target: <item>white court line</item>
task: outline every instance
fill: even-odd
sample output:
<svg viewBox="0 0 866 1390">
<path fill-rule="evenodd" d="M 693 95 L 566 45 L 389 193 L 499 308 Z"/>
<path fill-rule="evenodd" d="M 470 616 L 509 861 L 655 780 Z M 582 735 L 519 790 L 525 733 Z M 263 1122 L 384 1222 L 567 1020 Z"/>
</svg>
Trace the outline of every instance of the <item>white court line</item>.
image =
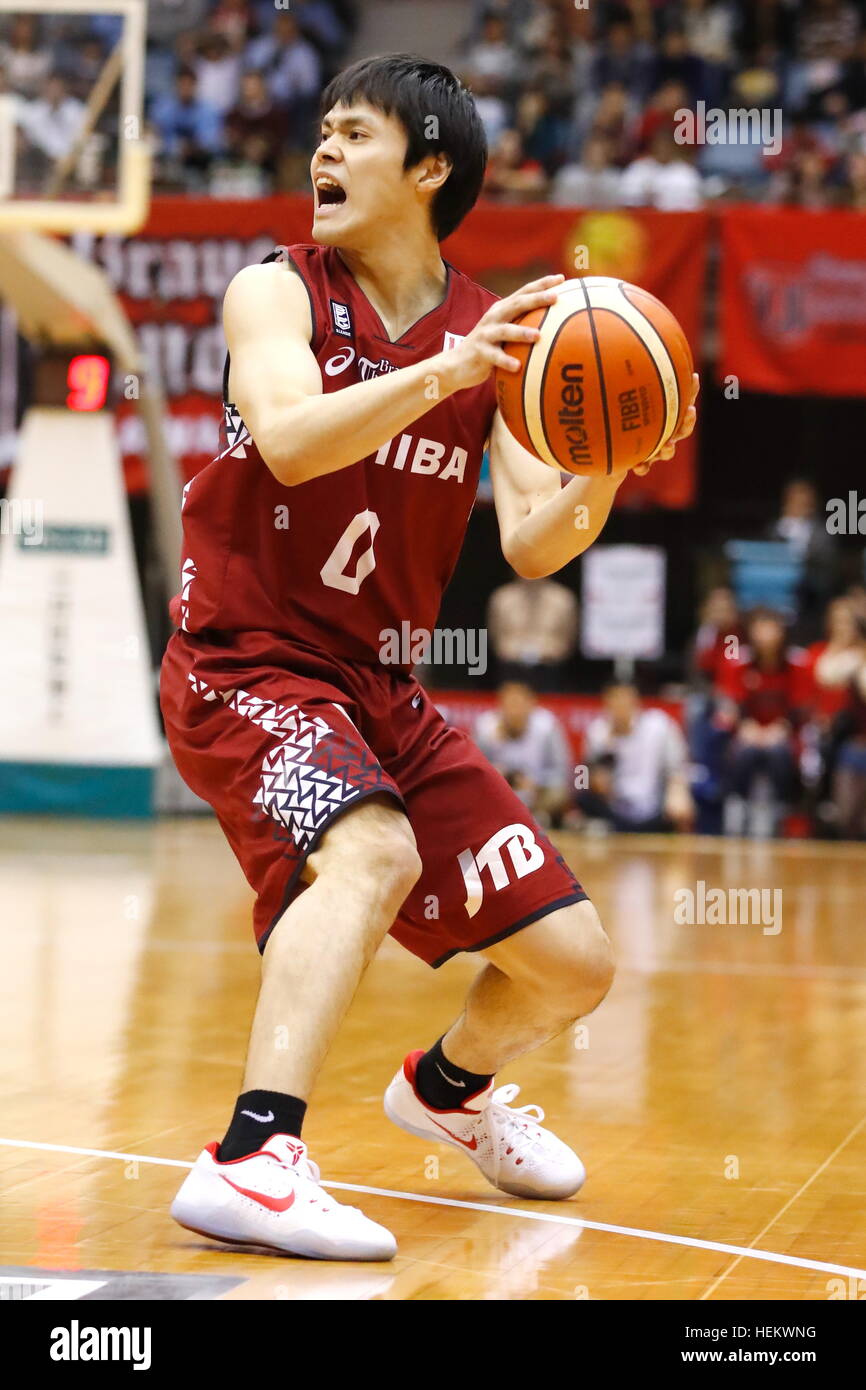
<svg viewBox="0 0 866 1390">
<path fill-rule="evenodd" d="M 561 1224 L 639 1239 L 681 1246 L 811 1270 L 866 1279 L 866 1270 L 751 1248 L 606 1223 L 506 1206 L 500 1206 L 338 1182 L 322 1182 L 323 1187 L 393 1199 L 489 1213 L 555 1224 Z M 0 1137 L 0 1145 L 94 1157 L 190 1169 L 194 1165 L 186 1161 L 34 1141 L 23 1141 Z"/>
<path fill-rule="evenodd" d="M 105 1286 L 107 1280 L 89 1280 L 77 1278 L 58 1279 L 47 1276 L 16 1276 L 0 1276 L 0 1284 L 18 1288 L 29 1285 L 38 1288 L 38 1292 L 27 1295 L 19 1301 L 70 1301 L 83 1299 L 87 1295 Z"/>
<path fill-rule="evenodd" d="M 790 1208 L 829 1166 L 838 1155 L 863 1128 L 866 1123 L 865 1116 L 840 1142 L 815 1171 L 788 1200 L 776 1214 L 764 1226 L 754 1238 L 753 1244 L 761 1239 L 785 1214 Z M 700 1301 L 708 1300 L 713 1291 L 734 1271 L 743 1256 L 739 1256 L 720 1274 L 700 1297 Z"/>
</svg>

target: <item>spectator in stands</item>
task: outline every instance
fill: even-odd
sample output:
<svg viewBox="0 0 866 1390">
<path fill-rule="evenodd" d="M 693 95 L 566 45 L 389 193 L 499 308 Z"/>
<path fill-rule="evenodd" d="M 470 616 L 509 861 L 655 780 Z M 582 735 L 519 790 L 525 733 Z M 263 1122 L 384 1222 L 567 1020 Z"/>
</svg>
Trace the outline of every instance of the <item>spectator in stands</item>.
<svg viewBox="0 0 866 1390">
<path fill-rule="evenodd" d="M 773 160 L 768 151 L 771 147 L 764 143 L 760 122 L 756 122 L 748 127 L 747 139 L 738 133 L 724 143 L 702 145 L 698 151 L 698 165 L 705 182 L 716 193 L 732 193 L 735 197 L 752 196 L 766 187 Z M 779 78 L 772 69 L 756 65 L 736 75 L 730 83 L 727 100 L 730 108 L 760 112 L 767 111 L 774 121 L 772 113 L 780 107 Z"/>
<path fill-rule="evenodd" d="M 835 719 L 846 707 L 848 686 L 866 658 L 866 643 L 863 624 L 858 619 L 853 605 L 849 599 L 840 596 L 829 605 L 826 616 L 826 634 L 824 639 L 811 645 L 806 651 L 805 662 L 811 715 L 826 731 Z"/>
<path fill-rule="evenodd" d="M 611 83 L 621 84 L 639 103 L 646 99 L 649 89 L 650 75 L 653 64 L 653 53 L 650 46 L 637 40 L 631 18 L 625 12 L 613 19 L 597 48 L 590 72 L 590 85 L 593 92 L 598 93 Z"/>
<path fill-rule="evenodd" d="M 318 52 L 325 75 L 329 76 L 335 68 L 345 49 L 347 38 L 347 31 L 337 12 L 332 0 L 291 0 L 291 7 L 297 19 L 301 34 Z"/>
<path fill-rule="evenodd" d="M 60 60 L 56 66 L 56 75 L 63 78 L 70 96 L 86 102 L 106 62 L 107 53 L 99 38 L 88 37 L 82 41 L 64 44 L 60 51 Z M 98 121 L 96 129 L 101 126 Z"/>
<path fill-rule="evenodd" d="M 808 0 L 800 9 L 797 22 L 795 39 L 797 59 L 793 97 L 798 105 L 804 105 L 844 79 L 846 64 L 854 54 L 860 27 L 860 21 L 855 7 L 844 0 Z"/>
<path fill-rule="evenodd" d="M 701 608 L 699 625 L 694 641 L 691 659 L 692 680 L 699 689 L 713 692 L 721 686 L 729 663 L 739 659 L 745 638 L 745 630 L 737 607 L 736 598 L 732 589 L 726 586 L 718 586 L 709 592 Z"/>
<path fill-rule="evenodd" d="M 690 50 L 685 30 L 677 25 L 672 25 L 663 36 L 650 70 L 649 90 L 654 90 L 670 80 L 682 83 L 688 93 L 690 105 L 700 99 L 712 101 L 714 95 L 713 86 L 704 61 Z"/>
<path fill-rule="evenodd" d="M 649 153 L 633 161 L 624 171 L 621 190 L 623 204 L 630 206 L 648 206 L 667 211 L 684 211 L 699 208 L 702 204 L 703 196 L 700 176 L 684 152 L 684 147 L 677 144 L 672 132 L 660 128 L 652 139 Z"/>
<path fill-rule="evenodd" d="M 710 591 L 700 609 L 699 625 L 693 644 L 689 665 L 691 690 L 686 702 L 688 738 L 692 767 L 691 791 L 697 807 L 696 828 L 699 833 L 720 834 L 725 771 L 725 756 L 731 729 L 719 725 L 715 718 L 718 691 L 722 685 L 730 663 L 740 659 L 745 641 L 745 630 L 733 591 L 724 585 Z"/>
<path fill-rule="evenodd" d="M 849 109 L 853 111 L 863 111 L 866 107 L 866 29 L 860 35 L 851 56 L 844 66 L 841 85 L 848 101 Z"/>
<path fill-rule="evenodd" d="M 681 0 L 681 17 L 687 48 L 702 64 L 702 81 L 700 94 L 711 107 L 722 102 L 729 77 L 733 67 L 734 53 L 733 37 L 734 27 L 734 13 L 730 4 L 713 0 Z"/>
<path fill-rule="evenodd" d="M 738 106 L 764 108 L 781 107 L 781 80 L 778 60 L 770 45 L 764 45 L 753 51 L 746 53 L 739 71 L 732 81 L 731 90 L 732 104 Z"/>
<path fill-rule="evenodd" d="M 739 46 L 742 52 L 751 55 L 761 53 L 772 56 L 772 60 L 792 50 L 796 16 L 795 10 L 784 0 L 737 0 L 736 26 Z"/>
<path fill-rule="evenodd" d="M 602 136 L 607 142 L 612 162 L 622 168 L 631 157 L 634 148 L 637 108 L 623 84 L 611 83 L 603 90 L 598 99 L 580 104 L 575 116 L 574 128 L 570 140 L 570 151 L 574 157 L 579 157 L 583 144 L 590 133 Z"/>
<path fill-rule="evenodd" d="M 539 201 L 544 197 L 548 182 L 544 170 L 538 161 L 527 157 L 520 132 L 512 127 L 503 131 L 490 151 L 484 183 L 484 194 L 501 202 L 516 203 Z"/>
<path fill-rule="evenodd" d="M 788 482 L 783 492 L 780 517 L 770 527 L 769 534 L 772 539 L 785 540 L 796 557 L 802 561 L 803 569 L 797 595 L 798 612 L 797 637 L 802 642 L 818 641 L 822 632 L 826 605 L 839 587 L 839 557 L 837 540 L 827 530 L 827 515 L 819 511 L 818 495 L 813 483 L 805 478 L 794 478 Z"/>
<path fill-rule="evenodd" d="M 32 98 L 44 90 L 45 79 L 49 76 L 52 65 L 51 49 L 42 39 L 40 24 L 37 16 L 30 14 L 12 15 L 9 25 L 8 39 L 0 45 L 0 67 L 4 70 L 9 90 L 24 97 Z"/>
<path fill-rule="evenodd" d="M 866 625 L 866 584 L 859 582 L 849 586 L 845 591 L 844 596 L 851 606 L 857 620 L 862 624 Z"/>
<path fill-rule="evenodd" d="M 540 49 L 552 35 L 567 33 L 566 17 L 562 0 L 535 0 L 535 3 L 524 3 L 522 15 L 514 14 L 515 4 L 520 5 L 522 0 L 510 0 L 511 27 L 522 49 L 530 51 Z M 485 11 L 489 12 L 492 7 L 480 1 Z M 573 11 L 575 7 L 565 0 L 565 4 Z M 499 4 L 500 11 L 506 6 Z"/>
<path fill-rule="evenodd" d="M 245 56 L 247 66 L 265 73 L 271 96 L 284 106 L 307 112 L 312 110 L 322 82 L 321 63 L 317 49 L 303 36 L 295 13 L 280 11 L 275 18 L 272 32 L 254 41 L 248 46 Z"/>
<path fill-rule="evenodd" d="M 565 164 L 554 177 L 551 200 L 554 204 L 603 209 L 619 206 L 621 198 L 621 171 L 615 167 L 610 158 L 610 146 L 602 135 L 592 134 L 585 141 L 580 162 Z"/>
<path fill-rule="evenodd" d="M 707 63 L 715 65 L 724 70 L 732 63 L 734 56 L 733 40 L 735 16 L 732 6 L 719 0 L 681 0 L 682 24 L 689 50 Z"/>
<path fill-rule="evenodd" d="M 275 102 L 269 91 L 263 74 L 257 71 L 248 71 L 242 75 L 239 99 L 225 119 L 225 142 L 228 153 L 236 159 L 247 159 L 251 140 L 259 142 L 255 147 L 260 153 L 262 167 L 273 178 L 276 174 L 280 154 L 290 140 L 289 118 L 285 109 Z"/>
<path fill-rule="evenodd" d="M 795 794 L 797 767 L 795 737 L 807 702 L 802 653 L 789 647 L 785 623 L 780 615 L 768 609 L 755 610 L 748 621 L 748 647 L 739 661 L 730 664 L 721 677 L 719 722 L 732 731 L 733 738 L 728 751 L 724 824 L 725 833 L 739 835 L 747 832 L 759 838 L 768 838 L 777 833 Z"/>
<path fill-rule="evenodd" d="M 677 723 L 663 710 L 643 707 L 635 685 L 616 681 L 604 691 L 604 712 L 591 722 L 587 731 L 585 753 L 589 775 L 589 789 L 578 791 L 577 804 L 588 821 L 603 821 L 619 831 L 646 832 L 690 829 L 694 819 L 694 804 L 688 787 L 688 756 L 686 742 Z"/>
<path fill-rule="evenodd" d="M 825 639 L 810 646 L 805 655 L 806 696 L 810 721 L 803 732 L 806 756 L 800 761 L 812 790 L 819 821 L 832 828 L 837 816 L 831 794 L 839 750 L 851 732 L 849 711 L 852 682 L 866 660 L 866 623 L 860 621 L 850 600 L 843 597 L 833 601 L 827 610 Z"/>
<path fill-rule="evenodd" d="M 19 121 L 24 134 L 32 147 L 45 159 L 46 169 L 69 152 L 82 128 L 85 112 L 84 103 L 70 95 L 63 79 L 56 75 L 45 78 L 39 99 L 22 105 Z"/>
<path fill-rule="evenodd" d="M 210 17 L 209 24 L 210 31 L 224 38 L 232 52 L 241 52 L 255 31 L 257 26 L 255 13 L 249 0 L 220 0 Z"/>
<path fill-rule="evenodd" d="M 213 157 L 221 147 L 222 124 L 219 112 L 198 97 L 196 73 L 189 69 L 182 69 L 178 75 L 173 93 L 156 101 L 151 110 L 150 119 L 159 136 L 164 153 L 175 163 L 188 170 L 206 170 Z"/>
<path fill-rule="evenodd" d="M 528 685 L 518 682 L 507 682 L 499 688 L 497 707 L 479 716 L 474 731 L 474 738 L 482 752 L 504 777 L 544 827 L 559 825 L 570 801 L 574 777 L 574 760 L 564 729 L 552 711 L 537 705 L 535 695 Z"/>
<path fill-rule="evenodd" d="M 568 662 L 576 649 L 578 630 L 578 605 L 574 593 L 561 583 L 550 579 L 526 580 L 515 574 L 514 580 L 494 590 L 488 604 L 487 625 L 500 679 L 524 680 L 539 690 L 552 691 L 561 689 L 566 678 Z"/>
<path fill-rule="evenodd" d="M 467 73 L 462 73 L 461 79 L 472 91 L 477 111 L 484 127 L 489 149 L 494 146 L 508 125 L 508 108 L 504 100 L 494 90 L 495 84 L 492 79 L 479 75 L 472 77 Z"/>
<path fill-rule="evenodd" d="M 821 210 L 832 205 L 833 191 L 829 178 L 833 162 L 829 154 L 815 148 L 801 150 L 792 154 L 784 169 L 773 177 L 770 190 L 770 200 L 787 205 L 814 210 Z"/>
<path fill-rule="evenodd" d="M 232 50 L 227 39 L 220 34 L 209 33 L 202 39 L 194 66 L 197 82 L 197 94 L 200 101 L 217 111 L 222 118 L 236 103 L 239 91 L 241 71 L 241 58 L 239 53 Z"/>
<path fill-rule="evenodd" d="M 508 36 L 507 27 L 502 15 L 492 10 L 484 18 L 479 40 L 469 48 L 463 61 L 463 66 L 470 80 L 480 77 L 487 79 L 491 92 L 507 97 L 518 74 L 518 55 Z"/>
<path fill-rule="evenodd" d="M 866 839 L 866 660 L 857 670 L 848 688 L 846 715 L 846 737 L 839 750 L 833 777 L 833 798 L 839 831 L 843 837 L 860 840 Z"/>
<path fill-rule="evenodd" d="M 147 35 L 149 48 L 165 49 L 174 43 L 181 33 L 193 34 L 200 31 L 209 8 L 208 0 L 149 0 L 147 7 Z"/>
<path fill-rule="evenodd" d="M 653 94 L 636 127 L 636 144 L 638 153 L 643 153 L 648 150 L 657 131 L 663 130 L 675 133 L 679 125 L 678 114 L 689 107 L 688 92 L 683 83 L 676 79 L 670 79 L 661 85 Z"/>
<path fill-rule="evenodd" d="M 563 35 L 552 35 L 530 62 L 525 85 L 517 98 L 515 122 L 523 135 L 527 154 L 540 162 L 548 174 L 554 173 L 564 161 L 573 120 L 575 84 L 574 64 L 570 49 Z"/>
</svg>

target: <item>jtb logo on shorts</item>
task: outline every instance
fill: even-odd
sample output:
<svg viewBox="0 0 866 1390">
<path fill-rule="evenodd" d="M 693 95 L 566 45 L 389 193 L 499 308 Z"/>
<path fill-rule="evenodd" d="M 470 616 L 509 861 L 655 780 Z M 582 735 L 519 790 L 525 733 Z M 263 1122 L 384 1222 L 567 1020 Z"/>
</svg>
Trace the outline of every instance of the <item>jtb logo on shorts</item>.
<svg viewBox="0 0 866 1390">
<path fill-rule="evenodd" d="M 475 856 L 470 848 L 459 854 L 458 860 L 467 890 L 466 911 L 471 919 L 481 907 L 484 890 L 481 875 L 483 869 L 488 868 L 494 889 L 498 891 L 506 887 L 510 880 L 502 855 L 503 848 L 507 847 L 515 877 L 520 879 L 544 865 L 544 851 L 537 843 L 531 828 L 521 824 L 512 824 L 501 829 L 492 836 Z"/>
</svg>

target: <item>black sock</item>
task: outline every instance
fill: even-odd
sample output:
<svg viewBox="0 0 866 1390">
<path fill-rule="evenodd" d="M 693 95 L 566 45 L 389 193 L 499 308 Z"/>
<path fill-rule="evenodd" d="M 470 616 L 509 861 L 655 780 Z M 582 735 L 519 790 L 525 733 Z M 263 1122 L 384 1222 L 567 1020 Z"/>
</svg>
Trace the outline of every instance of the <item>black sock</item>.
<svg viewBox="0 0 866 1390">
<path fill-rule="evenodd" d="M 218 1151 L 218 1160 L 224 1162 L 241 1158 L 258 1151 L 273 1134 L 285 1134 L 300 1138 L 303 1121 L 307 1106 L 305 1102 L 291 1095 L 264 1090 L 252 1090 L 239 1095 L 231 1122 Z"/>
<path fill-rule="evenodd" d="M 416 1070 L 416 1087 L 423 1100 L 432 1107 L 442 1110 L 459 1108 L 469 1096 L 479 1092 L 492 1081 L 492 1076 L 476 1074 L 462 1069 L 447 1059 L 443 1053 L 440 1039 L 419 1059 Z"/>
</svg>

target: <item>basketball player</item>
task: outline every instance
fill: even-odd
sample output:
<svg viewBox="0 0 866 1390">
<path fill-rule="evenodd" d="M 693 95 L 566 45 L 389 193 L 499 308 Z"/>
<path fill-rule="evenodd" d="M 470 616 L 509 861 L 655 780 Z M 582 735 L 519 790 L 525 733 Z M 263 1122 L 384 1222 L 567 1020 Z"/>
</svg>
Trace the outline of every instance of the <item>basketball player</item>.
<svg viewBox="0 0 866 1390">
<path fill-rule="evenodd" d="M 218 1239 L 319 1258 L 387 1260 L 397 1249 L 393 1234 L 325 1192 L 300 1136 L 308 1097 L 364 970 L 387 932 L 434 968 L 461 951 L 478 952 L 484 961 L 458 1018 L 436 1042 L 409 1054 L 386 1091 L 386 1115 L 410 1134 L 457 1146 L 499 1190 L 527 1198 L 566 1198 L 580 1188 L 585 1172 L 576 1154 L 512 1101 L 517 1087 L 494 1089 L 494 1074 L 595 1008 L 612 982 L 611 947 L 587 895 L 517 796 L 465 735 L 447 726 L 413 675 L 411 653 L 400 666 L 381 660 L 385 630 L 431 630 L 466 531 L 487 440 L 504 557 L 522 577 L 551 575 L 585 549 L 601 531 L 623 476 L 562 480 L 513 441 L 496 410 L 492 371 L 519 368 L 504 347 L 538 337 L 511 320 L 553 301 L 561 276 L 542 277 L 501 301 L 442 260 L 438 244 L 458 226 L 477 199 L 487 159 L 483 131 L 471 98 L 447 68 L 401 54 L 362 61 L 336 77 L 323 96 L 321 141 L 313 156 L 314 244 L 292 246 L 279 260 L 241 270 L 228 288 L 223 315 L 228 346 L 224 448 L 185 490 L 183 579 L 162 674 L 162 707 L 175 762 L 189 786 L 210 802 L 257 898 L 253 924 L 264 967 L 243 1083 L 225 1138 L 204 1148 L 171 1209 L 180 1224 Z M 577 505 L 589 508 L 590 528 L 575 529 Z M 681 437 L 694 427 L 691 407 Z"/>
</svg>

